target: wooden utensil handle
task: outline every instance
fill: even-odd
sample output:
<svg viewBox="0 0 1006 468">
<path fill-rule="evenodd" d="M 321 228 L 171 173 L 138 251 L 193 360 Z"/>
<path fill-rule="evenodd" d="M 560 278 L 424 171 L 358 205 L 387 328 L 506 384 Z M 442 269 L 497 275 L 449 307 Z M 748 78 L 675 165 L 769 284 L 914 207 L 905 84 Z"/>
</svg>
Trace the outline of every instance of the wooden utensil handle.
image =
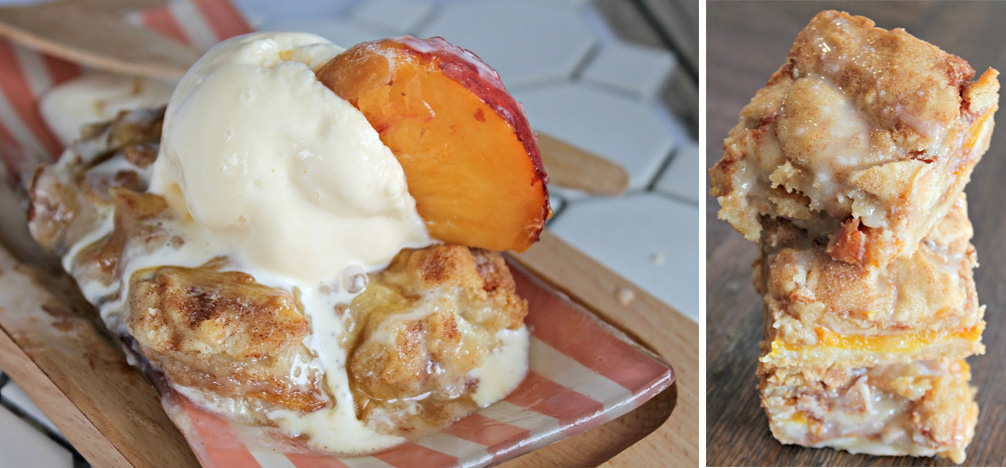
<svg viewBox="0 0 1006 468">
<path fill-rule="evenodd" d="M 124 7 L 125 1 L 110 1 L 97 9 L 88 6 L 93 2 L 103 3 L 98 0 L 90 0 L 86 2 L 66 1 L 24 6 L 0 7 L 0 35 L 20 44 L 69 61 L 113 72 L 152 77 L 180 77 L 199 57 L 199 53 L 190 47 L 147 28 L 131 24 L 123 20 L 117 9 Z M 137 5 L 147 5 L 146 1 Z"/>
<path fill-rule="evenodd" d="M 622 166 L 546 133 L 537 132 L 537 139 L 543 162 L 551 184 L 579 190 L 598 195 L 618 195 L 625 192 L 628 186 L 629 178 L 628 174 Z"/>
</svg>

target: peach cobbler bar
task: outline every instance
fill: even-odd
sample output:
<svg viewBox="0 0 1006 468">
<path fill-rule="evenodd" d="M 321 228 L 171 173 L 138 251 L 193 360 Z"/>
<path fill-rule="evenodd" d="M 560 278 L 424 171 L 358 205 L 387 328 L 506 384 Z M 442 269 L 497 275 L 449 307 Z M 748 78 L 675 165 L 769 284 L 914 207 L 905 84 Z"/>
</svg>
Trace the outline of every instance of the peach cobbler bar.
<svg viewBox="0 0 1006 468">
<path fill-rule="evenodd" d="M 761 397 L 774 437 L 783 443 L 877 455 L 942 456 L 960 464 L 976 427 L 978 408 L 965 357 L 985 352 L 981 337 L 985 324 L 973 277 L 977 263 L 964 188 L 973 169 L 988 148 L 998 105 L 998 72 L 990 68 L 978 77 L 966 61 L 912 36 L 902 29 L 881 30 L 869 19 L 826 10 L 816 15 L 797 37 L 784 64 L 741 112 L 739 122 L 724 141 L 722 158 L 710 171 L 710 190 L 722 206 L 718 216 L 760 247 L 760 258 L 754 262 L 754 286 L 763 297 L 764 324 L 759 369 Z"/>
<path fill-rule="evenodd" d="M 973 81 L 975 73 L 967 62 L 903 31 L 876 28 L 871 20 L 829 10 L 817 15 L 795 40 L 786 62 L 741 112 L 739 121 L 723 144 L 723 157 L 710 172 L 711 190 L 722 206 L 719 215 L 752 242 L 761 239 L 761 216 L 786 219 L 828 242 L 828 254 L 841 261 L 883 267 L 895 257 L 912 254 L 921 240 L 946 213 L 966 184 L 973 168 L 989 146 L 998 99 L 998 72 L 990 69 Z"/>
<path fill-rule="evenodd" d="M 776 366 L 833 366 L 856 367 L 948 357 L 964 357 L 985 351 L 981 341 L 984 307 L 979 305 L 972 270 L 977 264 L 975 251 L 970 242 L 973 230 L 968 218 L 965 196 L 957 198 L 950 211 L 920 244 L 913 254 L 896 259 L 882 269 L 844 263 L 828 256 L 826 248 L 788 221 L 765 218 L 761 239 L 762 257 L 755 272 L 756 288 L 764 295 L 765 337 L 763 362 Z"/>
<path fill-rule="evenodd" d="M 773 435 L 782 443 L 816 447 L 832 447 L 855 453 L 886 455 L 942 456 L 961 464 L 965 458 L 964 450 L 973 436 L 979 408 L 974 401 L 975 388 L 969 386 L 970 370 L 965 360 L 942 359 L 863 368 L 781 368 L 760 364 L 759 371 L 762 404 L 767 413 Z"/>
</svg>

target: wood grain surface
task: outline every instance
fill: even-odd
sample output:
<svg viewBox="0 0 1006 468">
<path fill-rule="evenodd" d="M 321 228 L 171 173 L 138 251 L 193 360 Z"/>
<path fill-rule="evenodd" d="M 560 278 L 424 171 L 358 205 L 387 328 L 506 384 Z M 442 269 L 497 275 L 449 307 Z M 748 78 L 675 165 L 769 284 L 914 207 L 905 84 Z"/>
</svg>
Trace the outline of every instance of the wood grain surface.
<svg viewBox="0 0 1006 468">
<path fill-rule="evenodd" d="M 979 73 L 989 66 L 1006 72 L 1006 48 L 1002 47 L 1002 19 L 1006 17 L 1006 2 L 726 2 L 710 1 L 707 5 L 707 160 L 710 167 L 719 159 L 722 141 L 729 129 L 737 123 L 739 111 L 784 61 L 793 39 L 814 14 L 825 9 L 838 9 L 869 17 L 885 28 L 903 27 L 909 32 L 969 61 Z M 751 264 L 757 249 L 715 216 L 719 207 L 714 198 L 707 196 L 707 465 L 714 466 L 762 465 L 767 466 L 953 466 L 949 461 L 923 458 L 857 456 L 829 449 L 810 449 L 781 445 L 772 438 L 758 398 L 755 372 L 761 328 L 761 301 L 751 285 Z M 975 171 L 967 190 L 980 266 L 975 273 L 979 297 L 987 306 L 985 339 L 987 354 L 969 359 L 981 409 L 975 437 L 968 448 L 966 466 L 1003 466 L 1006 462 L 1006 334 L 1006 250 L 997 243 L 1006 238 L 1006 182 L 1006 132 L 1000 123 L 988 152 Z M 1006 120 L 1001 109 L 999 121 Z"/>
<path fill-rule="evenodd" d="M 119 350 L 109 342 L 88 317 L 33 281 L 35 270 L 23 268 L 0 246 L 0 290 L 8 291 L 0 300 L 0 367 L 29 394 L 31 399 L 94 467 L 197 467 L 198 463 L 186 442 L 163 410 L 159 397 L 140 372 L 129 366 Z"/>
</svg>

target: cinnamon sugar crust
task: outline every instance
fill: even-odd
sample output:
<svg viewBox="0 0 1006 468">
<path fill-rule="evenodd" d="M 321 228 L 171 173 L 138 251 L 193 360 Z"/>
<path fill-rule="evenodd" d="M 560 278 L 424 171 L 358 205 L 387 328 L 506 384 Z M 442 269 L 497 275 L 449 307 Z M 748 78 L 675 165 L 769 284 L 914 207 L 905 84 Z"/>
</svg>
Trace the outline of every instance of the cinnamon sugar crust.
<svg viewBox="0 0 1006 468">
<path fill-rule="evenodd" d="M 973 82 L 974 70 L 963 60 L 898 29 L 878 29 L 870 19 L 827 10 L 814 17 L 794 42 L 787 61 L 741 112 L 739 121 L 724 142 L 722 159 L 710 170 L 711 191 L 722 207 L 718 215 L 749 239 L 757 242 L 761 237 L 761 216 L 786 219 L 828 244 L 829 256 L 848 263 L 882 267 L 898 256 L 913 254 L 920 241 L 945 214 L 963 189 L 972 170 L 988 147 L 998 103 L 998 72 L 990 68 Z"/>
</svg>

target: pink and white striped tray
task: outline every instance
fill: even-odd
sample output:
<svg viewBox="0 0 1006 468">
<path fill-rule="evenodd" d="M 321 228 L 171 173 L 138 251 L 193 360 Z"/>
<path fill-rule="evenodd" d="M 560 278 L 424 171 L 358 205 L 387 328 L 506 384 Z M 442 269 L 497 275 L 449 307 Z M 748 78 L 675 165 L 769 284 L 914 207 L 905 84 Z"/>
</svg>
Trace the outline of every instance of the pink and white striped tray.
<svg viewBox="0 0 1006 468">
<path fill-rule="evenodd" d="M 203 411 L 176 393 L 163 394 L 164 405 L 205 467 L 322 468 L 333 467 L 414 467 L 478 466 L 496 463 L 592 428 L 626 414 L 670 386 L 675 378 L 669 365 L 544 284 L 519 267 L 511 263 L 520 295 L 529 301 L 530 311 L 526 321 L 532 333 L 529 375 L 516 391 L 504 400 L 458 422 L 439 433 L 366 457 L 335 457 L 327 455 L 310 455 L 294 450 L 274 450 L 248 436 L 254 430 L 236 426 L 213 414 Z M 19 175 L 39 162 L 52 161 L 63 148 L 41 117 L 36 99 L 50 87 L 88 72 L 74 64 L 40 54 L 0 40 L 0 159 L 10 175 Z M 157 30 L 202 50 L 219 41 L 252 30 L 227 0 L 191 0 L 126 15 L 128 20 Z"/>
<path fill-rule="evenodd" d="M 497 463 L 603 424 L 636 408 L 671 385 L 674 373 L 667 364 L 591 314 L 544 285 L 518 266 L 511 264 L 520 295 L 529 301 L 530 309 L 527 322 L 532 332 L 530 351 L 530 372 L 524 382 L 507 398 L 455 423 L 439 433 L 370 456 L 358 457 L 335 457 L 320 455 L 305 455 L 302 450 L 278 451 L 256 446 L 257 431 L 234 426 L 218 416 L 199 409 L 177 394 L 167 397 L 165 406 L 206 468 L 243 467 L 283 468 L 398 467 L 469 467 Z"/>
</svg>

